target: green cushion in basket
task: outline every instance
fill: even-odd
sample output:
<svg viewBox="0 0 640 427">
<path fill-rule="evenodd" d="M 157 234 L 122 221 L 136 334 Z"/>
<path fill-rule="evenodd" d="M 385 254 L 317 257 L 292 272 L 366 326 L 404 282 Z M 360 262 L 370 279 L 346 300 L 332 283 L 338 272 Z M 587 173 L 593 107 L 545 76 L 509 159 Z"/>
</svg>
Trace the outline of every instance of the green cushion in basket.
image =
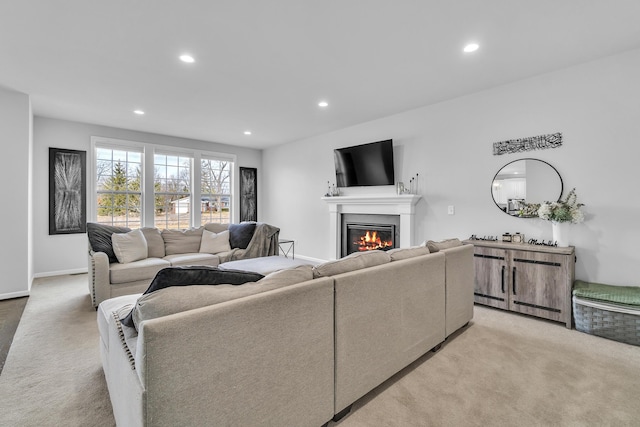
<svg viewBox="0 0 640 427">
<path fill-rule="evenodd" d="M 587 282 L 576 280 L 574 283 L 573 295 L 578 297 L 592 300 L 610 302 L 632 306 L 640 307 L 640 287 L 628 286 L 617 286 Z"/>
</svg>

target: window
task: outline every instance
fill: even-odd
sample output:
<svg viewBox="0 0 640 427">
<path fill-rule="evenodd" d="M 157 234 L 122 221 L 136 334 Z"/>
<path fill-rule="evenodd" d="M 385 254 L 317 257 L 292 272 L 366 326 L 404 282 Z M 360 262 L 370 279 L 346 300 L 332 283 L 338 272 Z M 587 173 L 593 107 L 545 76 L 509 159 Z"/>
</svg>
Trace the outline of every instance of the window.
<svg viewBox="0 0 640 427">
<path fill-rule="evenodd" d="M 155 209 L 154 226 L 158 228 L 175 229 L 183 229 L 191 227 L 192 198 L 191 193 L 191 180 L 192 158 L 173 154 L 156 154 L 154 156 L 154 201 Z"/>
<path fill-rule="evenodd" d="M 90 217 L 93 221 L 118 226 L 125 226 L 133 229 L 146 226 L 164 229 L 184 229 L 204 224 L 208 222 L 225 223 L 233 222 L 233 176 L 235 155 L 186 149 L 182 147 L 173 147 L 96 137 L 92 137 L 94 152 L 94 174 Z"/>
<path fill-rule="evenodd" d="M 104 147 L 96 147 L 96 173 L 97 203 L 96 210 L 97 216 L 96 221 L 102 223 L 133 228 L 141 228 L 142 218 L 142 185 L 142 153 L 138 151 L 131 151 L 124 149 L 116 149 Z"/>
<path fill-rule="evenodd" d="M 227 223 L 231 222 L 230 214 L 231 198 L 231 175 L 230 171 L 233 164 L 232 162 L 203 157 L 201 160 L 201 218 L 203 223 L 213 222 L 218 223 Z"/>
</svg>

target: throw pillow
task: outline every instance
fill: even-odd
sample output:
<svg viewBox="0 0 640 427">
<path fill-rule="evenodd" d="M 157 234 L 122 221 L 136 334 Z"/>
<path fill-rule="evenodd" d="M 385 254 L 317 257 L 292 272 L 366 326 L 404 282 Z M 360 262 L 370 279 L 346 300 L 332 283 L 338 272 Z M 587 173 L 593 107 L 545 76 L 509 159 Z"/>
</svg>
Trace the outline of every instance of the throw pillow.
<svg viewBox="0 0 640 427">
<path fill-rule="evenodd" d="M 106 253 L 109 259 L 109 262 L 114 263 L 118 261 L 113 249 L 111 235 L 114 233 L 125 233 L 131 231 L 131 229 L 126 227 L 119 227 L 96 223 L 87 223 L 87 234 L 90 246 L 93 251 Z"/>
<path fill-rule="evenodd" d="M 273 272 L 267 275 L 262 279 L 260 279 L 257 283 L 264 286 L 273 286 L 271 285 L 287 286 L 307 281 L 313 279 L 312 265 L 301 265 L 296 267 Z"/>
<path fill-rule="evenodd" d="M 211 232 L 205 229 L 203 231 L 199 253 L 205 253 L 216 254 L 222 252 L 226 252 L 231 251 L 231 247 L 229 241 L 229 232 L 228 230 L 218 233 Z"/>
<path fill-rule="evenodd" d="M 218 223 L 207 223 L 204 225 L 204 229 L 210 231 L 210 232 L 219 233 L 223 231 L 227 231 L 229 227 L 229 223 L 222 223 L 224 224 Z"/>
<path fill-rule="evenodd" d="M 143 233 L 140 229 L 136 229 L 127 233 L 114 233 L 111 237 L 114 251 L 118 261 L 123 264 L 147 258 L 148 254 L 147 243 Z"/>
<path fill-rule="evenodd" d="M 410 258 L 423 255 L 429 254 L 430 252 L 429 248 L 425 246 L 416 246 L 418 247 L 402 248 L 398 248 L 387 251 L 388 254 L 390 255 L 391 261 L 396 261 Z"/>
<path fill-rule="evenodd" d="M 442 250 L 458 246 L 462 246 L 462 242 L 456 238 L 447 239 L 437 242 L 430 240 L 426 242 L 426 245 L 432 253 Z"/>
<path fill-rule="evenodd" d="M 152 227 L 142 227 L 141 230 L 147 242 L 148 252 L 148 257 L 161 258 L 165 256 L 165 250 L 164 241 L 162 238 L 160 230 L 156 228 Z"/>
<path fill-rule="evenodd" d="M 265 277 L 258 273 L 233 270 L 219 270 L 215 267 L 201 266 L 180 266 L 178 267 L 168 267 L 159 271 L 143 295 L 147 295 L 164 288 L 175 286 L 202 285 L 219 285 L 223 284 L 236 285 L 240 285 L 249 282 L 255 282 Z M 121 321 L 127 326 L 134 327 L 133 318 L 135 306 L 131 313 Z"/>
<path fill-rule="evenodd" d="M 363 252 L 355 252 L 343 258 L 333 261 L 329 261 L 314 267 L 313 272 L 314 278 L 331 276 L 343 273 L 362 269 L 390 262 L 390 256 L 387 252 L 376 250 Z"/>
<path fill-rule="evenodd" d="M 252 238 L 256 228 L 257 222 L 243 222 L 239 224 L 229 224 L 230 242 L 231 248 L 247 249 L 248 245 Z"/>
<path fill-rule="evenodd" d="M 183 230 L 169 230 L 165 229 L 161 233 L 165 246 L 165 254 L 169 255 L 189 253 L 198 253 L 199 251 L 202 235 L 203 227 L 198 228 L 194 228 Z"/>
</svg>

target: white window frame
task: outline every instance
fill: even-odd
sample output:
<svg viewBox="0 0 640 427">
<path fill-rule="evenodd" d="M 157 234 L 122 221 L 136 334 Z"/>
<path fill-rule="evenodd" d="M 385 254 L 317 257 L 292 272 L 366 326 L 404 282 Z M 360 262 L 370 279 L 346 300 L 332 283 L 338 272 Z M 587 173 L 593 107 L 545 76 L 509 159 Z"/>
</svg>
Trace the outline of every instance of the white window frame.
<svg viewBox="0 0 640 427">
<path fill-rule="evenodd" d="M 146 164 L 144 144 L 138 142 L 104 138 L 96 137 L 92 137 L 92 160 L 87 168 L 92 178 L 90 182 L 91 190 L 88 198 L 90 205 L 88 211 L 88 216 L 93 221 L 97 221 L 97 210 L 98 186 L 96 173 L 97 153 L 98 148 L 114 150 L 135 151 L 142 153 L 141 172 L 141 226 L 144 226 L 145 210 L 145 172 Z"/>
<path fill-rule="evenodd" d="M 101 147 L 110 149 L 139 150 L 143 153 L 141 185 L 142 190 L 141 203 L 141 227 L 154 227 L 155 217 L 154 213 L 155 205 L 155 197 L 154 157 L 155 153 L 162 154 L 179 155 L 192 158 L 191 179 L 191 206 L 199 206 L 201 194 L 201 162 L 202 158 L 227 161 L 232 164 L 229 170 L 230 176 L 230 215 L 229 222 L 233 222 L 237 215 L 237 209 L 234 190 L 234 184 L 237 165 L 237 158 L 236 154 L 190 149 L 182 147 L 155 144 L 96 136 L 91 136 L 92 155 L 92 161 L 87 169 L 91 175 L 90 186 L 88 217 L 93 221 L 97 221 L 97 181 L 96 172 L 97 148 Z M 191 209 L 191 227 L 201 227 L 201 213 L 199 209 Z"/>
</svg>

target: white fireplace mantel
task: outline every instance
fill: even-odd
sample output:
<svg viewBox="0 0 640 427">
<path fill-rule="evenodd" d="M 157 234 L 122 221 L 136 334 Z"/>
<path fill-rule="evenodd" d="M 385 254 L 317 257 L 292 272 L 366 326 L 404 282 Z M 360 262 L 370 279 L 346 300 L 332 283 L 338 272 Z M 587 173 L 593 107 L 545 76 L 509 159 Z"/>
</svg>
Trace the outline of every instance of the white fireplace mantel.
<svg viewBox="0 0 640 427">
<path fill-rule="evenodd" d="M 379 214 L 400 215 L 400 237 L 399 247 L 409 247 L 413 245 L 414 223 L 415 206 L 422 196 L 412 194 L 404 195 L 367 195 L 347 196 L 321 197 L 328 204 L 330 217 L 330 246 L 332 259 L 336 259 L 340 257 L 340 249 L 341 215 L 350 213 L 357 214 Z"/>
</svg>

